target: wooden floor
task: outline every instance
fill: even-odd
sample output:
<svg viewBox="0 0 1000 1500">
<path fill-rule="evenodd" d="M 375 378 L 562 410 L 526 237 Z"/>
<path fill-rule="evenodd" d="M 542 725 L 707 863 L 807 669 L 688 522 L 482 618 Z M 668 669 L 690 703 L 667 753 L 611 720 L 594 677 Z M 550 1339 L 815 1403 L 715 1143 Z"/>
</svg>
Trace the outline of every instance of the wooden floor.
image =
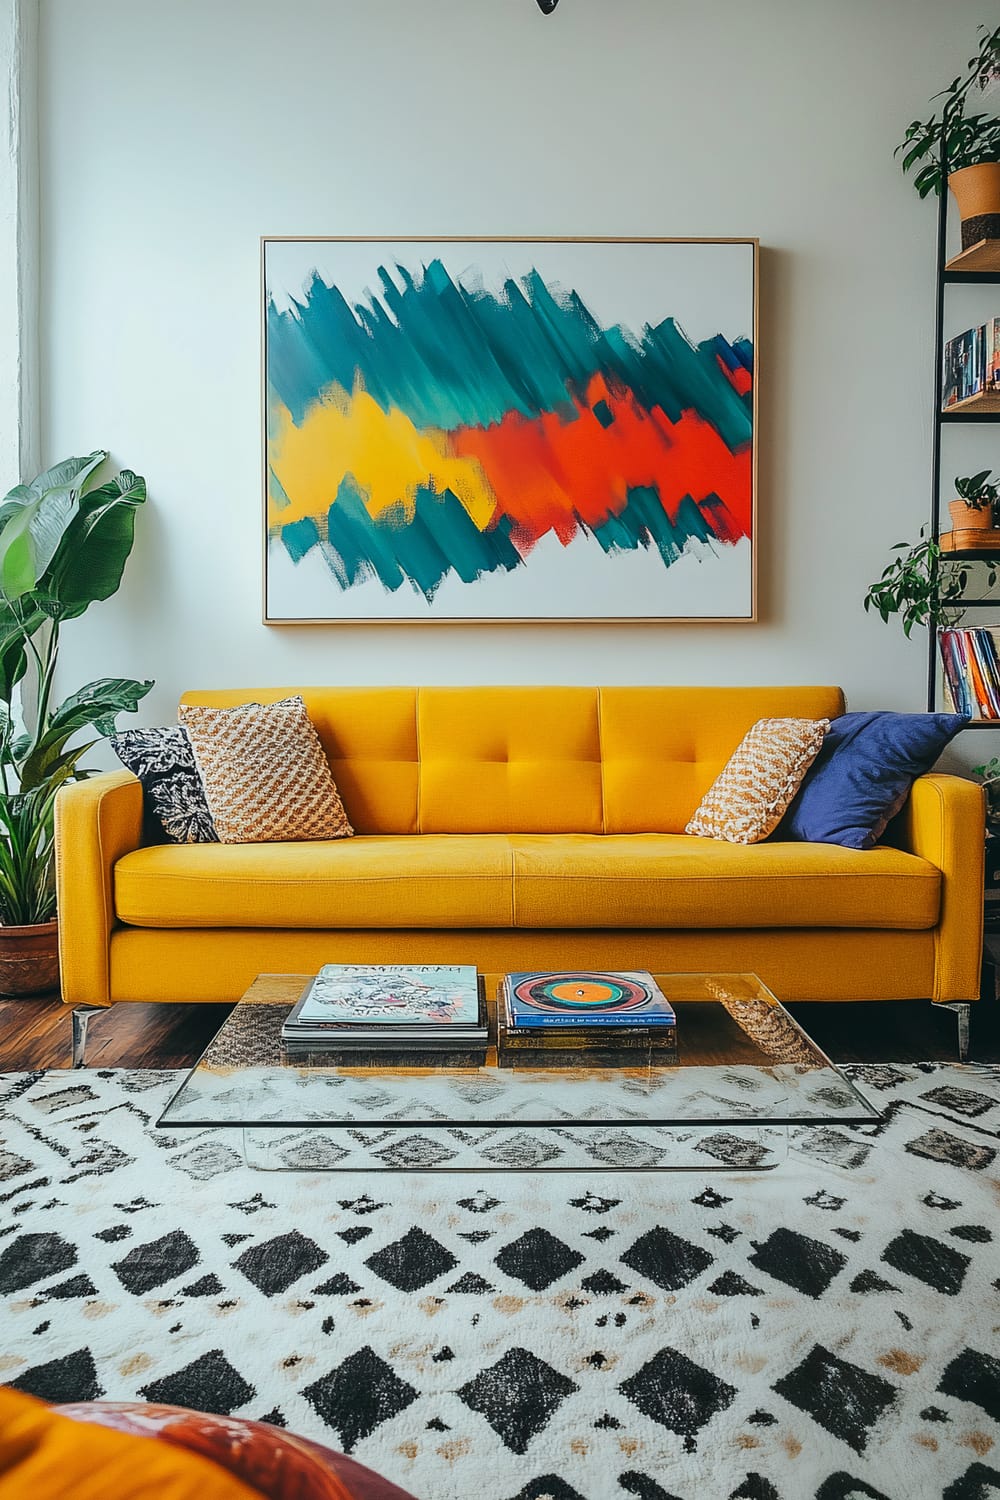
<svg viewBox="0 0 1000 1500">
<path fill-rule="evenodd" d="M 956 1060 L 957 1017 L 951 1012 L 913 1001 L 857 1004 L 801 1004 L 788 1006 L 812 1037 L 837 1062 Z M 192 1066 L 232 1009 L 229 1005 L 119 1004 L 105 1014 L 91 1018 L 86 1057 L 87 1067 L 183 1068 Z M 0 1072 L 68 1068 L 70 1061 L 70 1013 L 56 996 L 0 1001 Z M 971 1061 L 1000 1063 L 1000 1003 L 986 998 L 973 1007 Z"/>
</svg>

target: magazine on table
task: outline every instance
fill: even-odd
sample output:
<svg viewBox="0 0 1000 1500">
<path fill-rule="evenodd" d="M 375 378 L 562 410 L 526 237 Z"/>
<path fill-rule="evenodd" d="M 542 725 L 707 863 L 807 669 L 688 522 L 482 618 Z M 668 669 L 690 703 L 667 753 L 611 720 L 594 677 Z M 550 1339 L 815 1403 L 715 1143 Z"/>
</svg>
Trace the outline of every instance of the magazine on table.
<svg viewBox="0 0 1000 1500">
<path fill-rule="evenodd" d="M 477 972 L 473 966 L 445 965 L 366 965 L 326 964 L 309 984 L 281 1027 L 284 1039 L 322 1039 L 336 1037 L 338 1045 L 370 1044 L 388 1038 L 395 1046 L 418 1040 L 423 1047 L 453 1047 L 456 1041 L 486 1039 L 485 1015 Z"/>
</svg>

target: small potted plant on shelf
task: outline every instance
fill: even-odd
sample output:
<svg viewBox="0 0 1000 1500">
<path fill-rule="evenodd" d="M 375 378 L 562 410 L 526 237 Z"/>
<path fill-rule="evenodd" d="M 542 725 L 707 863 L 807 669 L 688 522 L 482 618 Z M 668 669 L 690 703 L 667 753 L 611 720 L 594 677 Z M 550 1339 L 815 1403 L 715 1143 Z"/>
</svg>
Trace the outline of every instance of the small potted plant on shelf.
<svg viewBox="0 0 1000 1500">
<path fill-rule="evenodd" d="M 993 528 L 997 503 L 1000 498 L 1000 487 L 989 482 L 991 470 L 987 469 L 971 476 L 957 477 L 954 482 L 958 499 L 949 502 L 949 512 L 955 530 L 988 530 Z"/>
<path fill-rule="evenodd" d="M 153 683 L 111 678 L 92 681 L 54 707 L 52 697 L 62 624 L 117 591 L 133 542 L 135 509 L 146 500 L 145 480 L 127 470 L 99 485 L 95 474 L 108 456 L 100 450 L 84 458 L 71 458 L 11 491 L 0 504 L 0 995 L 25 995 L 55 988 L 58 982 L 57 927 L 55 905 L 53 817 L 56 794 L 63 782 L 88 776 L 79 761 L 103 737 L 115 731 L 118 712 L 134 711 Z"/>
<path fill-rule="evenodd" d="M 968 61 L 967 71 L 933 98 L 944 100 L 940 114 L 934 113 L 925 121 L 912 121 L 895 153 L 902 154 L 902 169 L 905 174 L 916 168 L 913 183 L 920 197 L 941 193 L 944 186 L 942 148 L 947 167 L 947 184 L 956 199 L 962 224 L 962 246 L 965 250 L 982 240 L 1000 238 L 1000 117 L 982 112 L 967 112 L 974 90 L 993 83 L 1000 71 L 1000 27 L 990 32 L 984 26 L 978 53 Z"/>
</svg>

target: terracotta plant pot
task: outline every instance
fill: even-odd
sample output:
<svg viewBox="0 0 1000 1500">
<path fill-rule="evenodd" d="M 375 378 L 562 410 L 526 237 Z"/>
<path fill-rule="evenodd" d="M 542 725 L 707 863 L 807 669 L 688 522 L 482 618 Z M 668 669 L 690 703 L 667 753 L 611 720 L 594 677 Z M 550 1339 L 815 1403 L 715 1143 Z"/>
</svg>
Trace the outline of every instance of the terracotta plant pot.
<svg viewBox="0 0 1000 1500">
<path fill-rule="evenodd" d="M 963 499 L 956 499 L 949 502 L 949 511 L 954 529 L 990 529 L 992 525 L 992 511 L 989 505 L 978 508 L 970 508 Z"/>
<path fill-rule="evenodd" d="M 0 996 L 26 996 L 59 989 L 58 922 L 53 920 L 49 922 L 25 926 L 0 925 Z"/>
<path fill-rule="evenodd" d="M 984 239 L 1000 239 L 1000 162 L 985 162 L 962 168 L 949 174 L 948 185 L 955 197 L 961 219 L 962 247 L 964 251 Z"/>
</svg>

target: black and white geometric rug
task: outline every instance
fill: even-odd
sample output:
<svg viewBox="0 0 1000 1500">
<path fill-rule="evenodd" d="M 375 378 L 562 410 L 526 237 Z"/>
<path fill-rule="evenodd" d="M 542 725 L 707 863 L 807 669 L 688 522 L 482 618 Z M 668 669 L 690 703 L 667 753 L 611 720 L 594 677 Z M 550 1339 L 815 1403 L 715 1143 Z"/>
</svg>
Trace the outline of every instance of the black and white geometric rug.
<svg viewBox="0 0 1000 1500">
<path fill-rule="evenodd" d="M 1000 1069 L 876 1065 L 847 1070 L 887 1113 L 880 1127 L 799 1130 L 786 1163 L 772 1173 L 422 1175 L 253 1172 L 242 1163 L 238 1138 L 214 1131 L 163 1133 L 151 1127 L 181 1074 L 131 1071 L 9 1076 L 0 1080 L 0 1380 L 53 1400 L 146 1398 L 269 1420 L 344 1449 L 425 1500 L 862 1500 L 997 1500 L 1000 1482 Z"/>
</svg>

